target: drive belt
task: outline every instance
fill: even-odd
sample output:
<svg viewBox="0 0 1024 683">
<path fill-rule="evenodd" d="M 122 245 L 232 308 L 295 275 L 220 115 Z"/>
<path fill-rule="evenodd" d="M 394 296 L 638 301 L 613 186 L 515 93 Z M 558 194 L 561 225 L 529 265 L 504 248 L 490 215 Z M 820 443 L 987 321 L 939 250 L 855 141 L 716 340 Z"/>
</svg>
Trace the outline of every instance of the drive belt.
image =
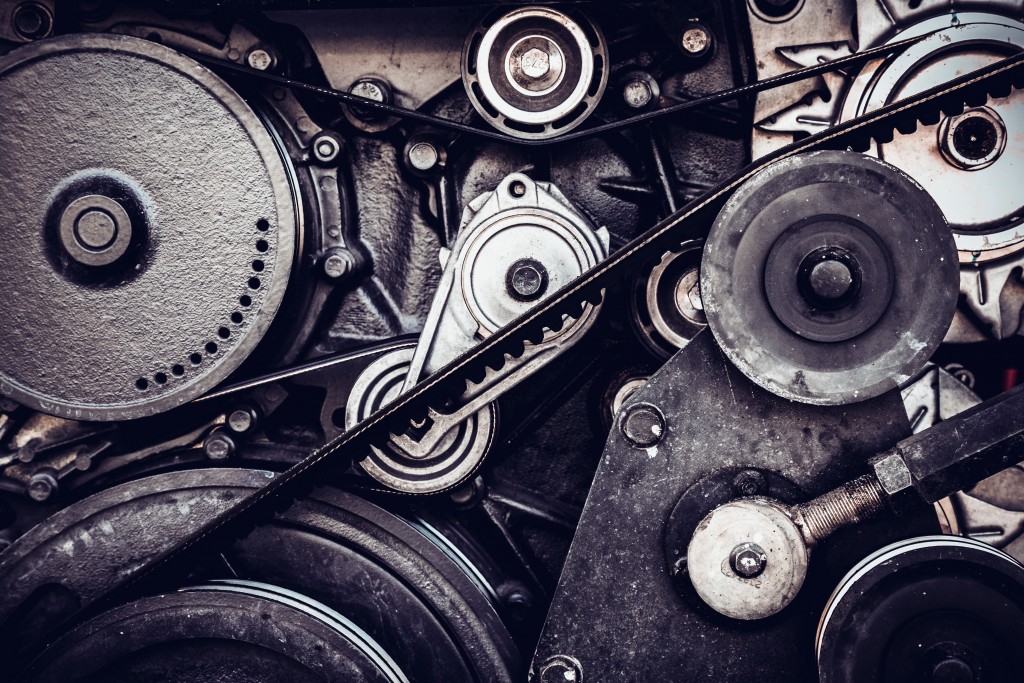
<svg viewBox="0 0 1024 683">
<path fill-rule="evenodd" d="M 391 433 L 405 432 L 413 420 L 422 420 L 429 407 L 442 412 L 465 391 L 468 382 L 479 383 L 488 371 L 521 354 L 526 344 L 540 342 L 546 328 L 559 329 L 565 318 L 578 316 L 585 305 L 601 302 L 603 290 L 624 275 L 638 272 L 645 261 L 684 241 L 705 235 L 723 202 L 746 180 L 775 161 L 801 153 L 824 149 L 867 151 L 873 141 L 884 144 L 897 135 L 911 133 L 920 125 L 937 125 L 942 115 L 951 116 L 962 112 L 965 106 L 976 106 L 1024 87 L 1024 52 L 1001 61 L 802 140 L 761 158 L 625 245 L 609 257 L 458 358 L 426 378 L 387 406 L 313 452 L 259 489 L 194 530 L 179 543 L 152 558 L 98 602 L 84 607 L 73 620 L 87 616 L 98 608 L 130 598 L 143 587 L 142 581 L 159 575 L 200 551 L 214 551 L 251 531 L 260 522 L 285 509 L 368 452 L 371 446 L 384 443 Z"/>
</svg>

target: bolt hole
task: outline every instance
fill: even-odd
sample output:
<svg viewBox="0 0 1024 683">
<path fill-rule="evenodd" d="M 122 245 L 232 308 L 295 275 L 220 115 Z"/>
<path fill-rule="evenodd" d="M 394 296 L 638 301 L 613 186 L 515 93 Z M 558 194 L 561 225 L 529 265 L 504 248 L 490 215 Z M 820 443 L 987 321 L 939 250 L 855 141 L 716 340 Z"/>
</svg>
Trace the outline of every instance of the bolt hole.
<svg viewBox="0 0 1024 683">
<path fill-rule="evenodd" d="M 166 384 L 168 378 L 166 374 L 162 372 L 159 372 L 154 375 L 154 379 L 157 384 L 161 385 Z"/>
<path fill-rule="evenodd" d="M 268 231 L 270 227 L 269 221 L 265 219 L 259 219 L 256 223 L 256 227 L 259 231 L 264 232 Z"/>
<path fill-rule="evenodd" d="M 189 361 L 192 365 L 197 366 L 202 363 L 202 358 L 201 354 L 197 353 L 192 353 L 189 357 Z"/>
<path fill-rule="evenodd" d="M 225 340 L 229 338 L 231 333 L 227 327 L 220 327 L 217 332 L 217 333 L 220 338 Z"/>
<path fill-rule="evenodd" d="M 217 353 L 218 349 L 218 345 L 215 342 L 211 341 L 205 345 L 205 349 L 208 354 L 213 355 Z"/>
<path fill-rule="evenodd" d="M 512 197 L 517 198 L 523 197 L 526 193 L 526 185 L 521 181 L 516 180 L 509 184 L 509 193 Z"/>
<path fill-rule="evenodd" d="M 138 390 L 143 391 L 147 390 L 149 385 L 148 381 L 144 378 L 138 378 L 135 383 Z"/>
<path fill-rule="evenodd" d="M 261 283 L 260 279 L 256 277 L 253 277 L 248 280 L 248 288 L 255 290 L 259 289 Z"/>
<path fill-rule="evenodd" d="M 256 248 L 258 252 L 264 253 L 269 250 L 269 243 L 265 240 L 261 240 L 256 241 Z"/>
<path fill-rule="evenodd" d="M 255 259 L 251 264 L 252 268 L 255 272 L 262 272 L 265 267 L 265 262 L 259 259 Z"/>
<path fill-rule="evenodd" d="M 177 377 L 183 376 L 185 372 L 184 366 L 180 364 L 174 364 L 171 369 L 172 374 Z"/>
<path fill-rule="evenodd" d="M 238 324 L 242 323 L 243 319 L 243 315 L 240 312 L 236 311 L 231 314 L 230 318 L 233 323 Z"/>
<path fill-rule="evenodd" d="M 250 296 L 246 295 L 242 295 L 239 299 L 239 304 L 243 307 L 248 307 L 252 305 L 252 300 Z"/>
</svg>

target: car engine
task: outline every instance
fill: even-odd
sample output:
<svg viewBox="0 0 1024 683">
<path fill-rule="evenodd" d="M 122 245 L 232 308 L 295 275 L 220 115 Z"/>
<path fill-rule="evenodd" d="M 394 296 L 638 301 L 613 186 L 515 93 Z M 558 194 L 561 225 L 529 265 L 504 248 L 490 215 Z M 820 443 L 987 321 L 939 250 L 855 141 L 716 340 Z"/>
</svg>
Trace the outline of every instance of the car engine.
<svg viewBox="0 0 1024 683">
<path fill-rule="evenodd" d="M 485 3 L 300 0 L 0 0 L 0 681 L 368 681 L 388 683 L 682 681 L 983 683 L 1020 680 L 1024 662 L 1024 236 L 1024 16 L 1019 0 L 655 0 Z"/>
</svg>

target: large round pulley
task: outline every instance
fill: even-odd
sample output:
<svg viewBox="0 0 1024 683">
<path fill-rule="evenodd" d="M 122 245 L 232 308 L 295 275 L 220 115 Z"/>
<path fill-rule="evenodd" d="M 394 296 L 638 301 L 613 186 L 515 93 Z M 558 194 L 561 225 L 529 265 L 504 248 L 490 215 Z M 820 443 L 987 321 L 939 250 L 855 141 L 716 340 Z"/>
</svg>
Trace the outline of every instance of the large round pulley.
<svg viewBox="0 0 1024 683">
<path fill-rule="evenodd" d="M 110 683 L 146 680 L 191 681 L 259 681 L 263 683 L 290 683 L 330 681 L 351 681 L 355 683 L 408 683 L 408 677 L 371 636 L 336 611 L 299 593 L 267 584 L 248 581 L 227 581 L 185 589 L 176 593 L 150 597 L 113 609 L 73 630 L 48 649 L 24 680 L 35 682 L 64 682 L 101 679 Z"/>
<path fill-rule="evenodd" d="M 955 245 L 942 214 L 932 197 L 908 176 L 885 162 L 856 153 L 825 151 L 790 157 L 766 168 L 736 191 L 719 214 L 706 244 L 701 275 L 701 296 L 708 322 L 723 351 L 752 381 L 782 397 L 814 404 L 841 404 L 864 400 L 899 386 L 920 369 L 938 346 L 951 321 L 957 298 L 958 272 Z"/>
<path fill-rule="evenodd" d="M 463 80 L 468 96 L 481 116 L 493 126 L 517 137 L 535 139 L 548 138 L 573 129 L 592 113 L 607 84 L 607 46 L 598 28 L 588 19 L 577 13 L 570 15 L 548 7 L 526 7 L 514 10 L 492 21 L 483 21 L 468 37 L 463 56 Z"/>
<path fill-rule="evenodd" d="M 901 541 L 873 553 L 849 572 L 832 595 L 820 620 L 815 644 L 821 683 L 930 681 L 974 683 L 1017 680 L 1024 664 L 1020 648 L 1024 632 L 1024 568 L 1008 555 L 974 539 L 951 536 L 932 536 Z"/>
<path fill-rule="evenodd" d="M 437 519 L 406 521 L 354 495 L 324 486 L 239 541 L 219 548 L 221 560 L 199 572 L 210 579 L 244 577 L 246 582 L 218 582 L 185 592 L 147 597 L 105 612 L 63 634 L 50 633 L 78 609 L 90 605 L 142 566 L 275 476 L 271 472 L 233 469 L 207 469 L 166 473 L 122 484 L 74 503 L 30 530 L 6 550 L 0 563 L 0 636 L 9 655 L 29 652 L 45 635 L 48 643 L 29 680 L 75 681 L 79 680 L 362 681 L 515 681 L 521 664 L 514 645 L 499 616 L 496 589 L 506 579 L 493 562 Z"/>
<path fill-rule="evenodd" d="M 294 255 L 296 209 L 286 167 L 270 133 L 245 101 L 209 70 L 163 46 L 132 37 L 84 34 L 35 43 L 0 57 L 0 120 L 16 124 L 0 126 L 3 171 L 12 182 L 0 183 L 0 290 L 4 292 L 4 324 L 0 326 L 0 393 L 39 410 L 76 419 L 117 420 L 155 414 L 204 393 L 238 367 L 264 335 L 283 297 Z"/>
<path fill-rule="evenodd" d="M 411 493 L 430 493 L 446 489 L 461 482 L 477 468 L 490 448 L 497 426 L 497 413 L 493 404 L 488 404 L 445 434 L 437 445 L 425 458 L 413 458 L 391 444 L 380 448 L 373 446 L 369 455 L 360 462 L 362 468 L 375 479 L 390 488 Z M 408 347 L 390 352 L 370 364 L 359 376 L 350 394 L 345 410 L 345 428 L 350 429 L 398 397 L 402 390 L 413 356 L 415 344 L 411 342 Z"/>
</svg>

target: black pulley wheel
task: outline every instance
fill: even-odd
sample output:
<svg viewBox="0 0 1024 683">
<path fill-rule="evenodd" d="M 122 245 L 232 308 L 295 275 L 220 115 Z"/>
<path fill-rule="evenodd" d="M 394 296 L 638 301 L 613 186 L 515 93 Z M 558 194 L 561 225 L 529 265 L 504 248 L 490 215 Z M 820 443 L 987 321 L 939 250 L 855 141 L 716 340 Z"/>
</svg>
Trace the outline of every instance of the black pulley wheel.
<svg viewBox="0 0 1024 683">
<path fill-rule="evenodd" d="M 783 398 L 821 405 L 844 404 L 869 399 L 902 384 L 921 368 L 940 343 L 952 320 L 957 300 L 959 270 L 953 237 L 938 206 L 928 193 L 902 171 L 878 159 L 851 152 L 824 151 L 790 157 L 767 167 L 746 183 L 731 197 L 717 218 L 705 246 L 701 276 L 701 295 L 709 326 L 727 357 L 754 382 Z"/>
<path fill-rule="evenodd" d="M 0 182 L 0 288 L 4 293 L 4 319 L 0 329 L 0 393 L 39 411 L 80 420 L 124 420 L 155 414 L 179 405 L 209 390 L 238 367 L 262 338 L 278 310 L 287 287 L 295 250 L 296 208 L 290 174 L 275 139 L 249 104 L 209 69 L 162 45 L 129 36 L 81 34 L 37 42 L 0 56 L 0 158 L 5 176 L 17 182 Z"/>
<path fill-rule="evenodd" d="M 870 555 L 847 574 L 831 597 L 820 620 L 815 646 L 821 683 L 902 683 L 906 681 L 925 681 L 937 683 L 980 683 L 1019 680 L 1024 666 L 1020 645 L 1024 636 L 1024 567 L 1005 553 L 973 539 L 951 536 L 927 536 L 894 543 Z"/>
</svg>

